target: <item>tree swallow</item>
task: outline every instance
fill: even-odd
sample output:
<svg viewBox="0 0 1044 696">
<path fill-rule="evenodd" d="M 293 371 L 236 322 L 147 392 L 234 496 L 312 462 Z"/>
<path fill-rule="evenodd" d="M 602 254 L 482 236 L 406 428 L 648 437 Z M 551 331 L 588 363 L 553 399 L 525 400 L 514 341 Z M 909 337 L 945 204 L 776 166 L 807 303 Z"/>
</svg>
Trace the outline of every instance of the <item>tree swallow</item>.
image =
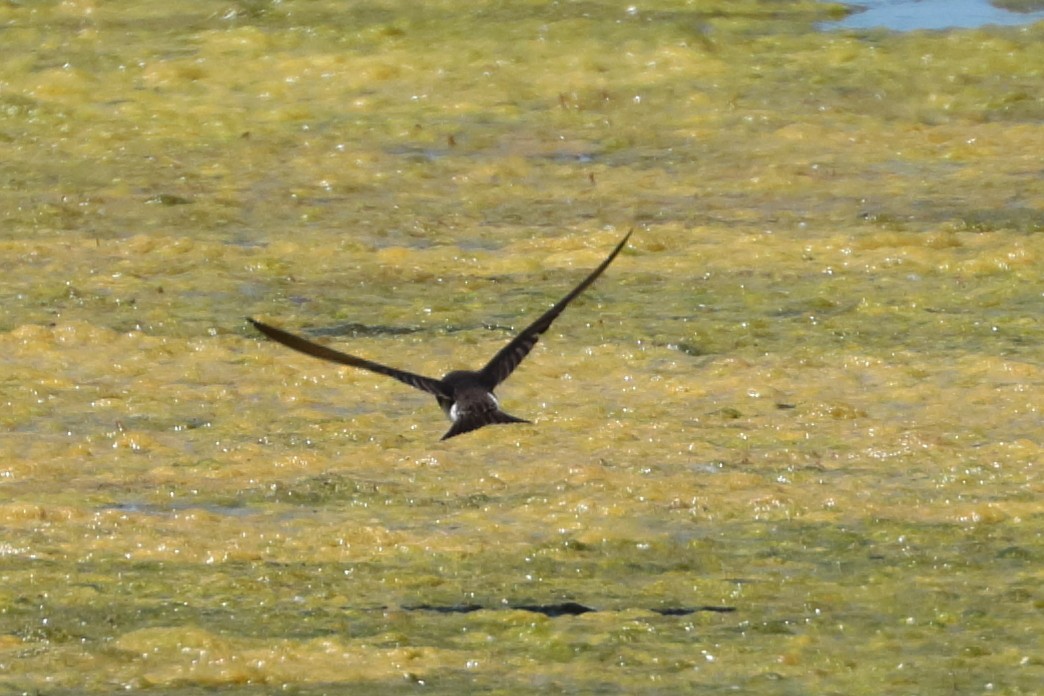
<svg viewBox="0 0 1044 696">
<path fill-rule="evenodd" d="M 514 423 L 526 423 L 530 421 L 507 414 L 501 408 L 493 390 L 508 378 L 535 345 L 540 337 L 572 301 L 593 283 L 623 249 L 631 235 L 631 229 L 604 261 L 562 299 L 520 333 L 503 348 L 479 371 L 458 370 L 450 372 L 440 380 L 387 366 L 326 347 L 247 317 L 249 322 L 265 336 L 290 348 L 314 357 L 367 370 L 391 377 L 415 388 L 432 394 L 453 424 L 441 439 L 445 440 L 491 424 Z"/>
</svg>

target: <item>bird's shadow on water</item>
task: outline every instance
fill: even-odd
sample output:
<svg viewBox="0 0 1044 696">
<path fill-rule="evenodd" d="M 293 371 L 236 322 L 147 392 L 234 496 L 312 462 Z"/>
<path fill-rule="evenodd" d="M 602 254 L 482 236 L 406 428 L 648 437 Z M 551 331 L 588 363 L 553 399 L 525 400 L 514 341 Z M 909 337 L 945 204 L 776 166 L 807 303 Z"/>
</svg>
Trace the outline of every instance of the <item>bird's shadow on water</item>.
<svg viewBox="0 0 1044 696">
<path fill-rule="evenodd" d="M 486 610 L 502 610 L 525 611 L 544 615 L 551 618 L 566 616 L 576 616 L 599 611 L 595 608 L 575 602 L 570 601 L 546 604 L 507 604 L 497 607 L 488 607 L 477 604 L 432 605 L 426 604 L 402 606 L 404 611 L 422 611 L 446 614 L 466 614 Z M 684 607 L 656 608 L 648 610 L 663 616 L 687 616 L 698 612 L 729 613 L 736 611 L 736 607 L 703 605 L 704 606 Z"/>
<path fill-rule="evenodd" d="M 260 496 L 234 501 L 202 503 L 198 501 L 182 504 L 175 501 L 161 505 L 144 502 L 125 502 L 106 505 L 102 507 L 158 517 L 172 516 L 190 509 L 198 509 L 214 515 L 226 515 L 230 517 L 271 514 L 263 510 L 263 506 L 274 502 L 291 506 L 278 516 L 296 517 L 320 506 L 351 501 L 357 504 L 364 503 L 371 498 L 379 498 L 385 503 L 389 497 L 409 496 L 403 484 L 360 480 L 344 476 L 326 474 L 298 482 L 295 486 L 270 488 Z M 448 615 L 461 615 L 484 611 L 522 611 L 543 615 L 550 618 L 574 617 L 597 612 L 614 612 L 624 610 L 646 610 L 665 617 L 679 617 L 702 613 L 726 614 L 737 611 L 736 607 L 724 605 L 706 605 L 651 607 L 615 607 L 607 610 L 574 601 L 564 601 L 548 603 L 512 602 L 505 601 L 487 605 L 476 603 L 431 603 L 403 604 L 396 607 L 399 611 Z M 489 502 L 489 496 L 480 495 L 456 501 L 457 506 L 467 508 L 478 507 Z M 447 501 L 432 499 L 427 504 L 440 506 L 446 505 Z M 362 610 L 386 611 L 394 607 L 378 606 Z M 414 506 L 419 501 L 412 499 Z"/>
<path fill-rule="evenodd" d="M 307 329 L 302 332 L 315 338 L 354 337 L 352 338 L 406 335 L 430 330 L 423 327 L 375 325 L 371 325 L 355 322 L 347 322 L 324 327 L 316 327 Z"/>
<path fill-rule="evenodd" d="M 478 322 L 466 325 L 426 326 L 405 326 L 371 325 L 355 322 L 347 322 L 328 326 L 315 327 L 303 329 L 302 333 L 312 338 L 359 338 L 408 335 L 418 333 L 441 334 L 449 334 L 480 330 L 484 330 L 509 335 L 515 331 L 515 327 L 509 325 L 486 322 Z"/>
</svg>

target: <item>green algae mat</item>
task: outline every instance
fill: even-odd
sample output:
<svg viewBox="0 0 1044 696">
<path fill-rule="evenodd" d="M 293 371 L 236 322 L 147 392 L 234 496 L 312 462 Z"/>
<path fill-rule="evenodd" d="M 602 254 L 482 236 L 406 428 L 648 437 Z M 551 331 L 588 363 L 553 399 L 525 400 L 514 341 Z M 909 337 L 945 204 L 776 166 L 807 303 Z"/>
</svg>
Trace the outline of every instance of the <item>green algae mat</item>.
<svg viewBox="0 0 1044 696">
<path fill-rule="evenodd" d="M 1041 479 L 1044 360 L 1044 26 L 935 33 L 817 33 L 814 25 L 843 11 L 819 2 L 351 2 L 66 2 L 9 2 L 0 6 L 0 260 L 0 693 L 455 693 L 1036 694 L 1044 680 L 1044 483 Z M 298 355 L 259 336 L 243 318 L 253 316 L 340 350 L 427 375 L 478 367 L 584 277 L 631 227 L 632 241 L 600 279 L 563 314 L 498 394 L 505 410 L 534 423 L 490 427 L 439 443 L 448 424 L 430 397 L 384 377 Z"/>
</svg>

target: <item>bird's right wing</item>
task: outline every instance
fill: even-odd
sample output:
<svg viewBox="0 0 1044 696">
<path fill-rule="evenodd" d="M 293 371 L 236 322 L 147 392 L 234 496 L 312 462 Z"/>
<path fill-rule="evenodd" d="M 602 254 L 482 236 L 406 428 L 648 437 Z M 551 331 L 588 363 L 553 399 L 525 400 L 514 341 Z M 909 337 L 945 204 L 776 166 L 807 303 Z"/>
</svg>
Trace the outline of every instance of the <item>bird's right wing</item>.
<svg viewBox="0 0 1044 696">
<path fill-rule="evenodd" d="M 480 372 L 490 389 L 494 388 L 505 380 L 531 351 L 540 337 L 573 300 L 592 284 L 611 263 L 626 245 L 634 229 L 631 229 L 601 264 L 596 268 L 578 285 L 562 299 L 520 333 L 494 356 Z"/>
<path fill-rule="evenodd" d="M 338 351 L 247 317 L 248 321 L 265 336 L 292 349 L 310 356 L 336 363 L 352 366 L 391 377 L 417 389 L 430 393 L 441 399 L 452 399 L 452 393 L 442 381 L 384 365 Z"/>
</svg>

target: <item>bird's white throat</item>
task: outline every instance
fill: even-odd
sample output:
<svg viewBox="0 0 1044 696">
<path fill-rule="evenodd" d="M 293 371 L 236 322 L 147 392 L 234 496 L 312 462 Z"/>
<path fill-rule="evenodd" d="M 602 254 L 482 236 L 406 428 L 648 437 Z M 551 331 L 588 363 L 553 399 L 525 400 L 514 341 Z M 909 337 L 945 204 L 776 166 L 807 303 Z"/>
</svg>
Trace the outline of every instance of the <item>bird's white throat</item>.
<svg viewBox="0 0 1044 696">
<path fill-rule="evenodd" d="M 456 401 L 451 406 L 449 410 L 449 416 L 452 422 L 457 422 L 463 414 L 460 405 L 460 401 Z M 488 402 L 492 407 L 494 409 L 499 409 L 499 402 L 493 393 L 488 393 L 485 395 Z"/>
</svg>

